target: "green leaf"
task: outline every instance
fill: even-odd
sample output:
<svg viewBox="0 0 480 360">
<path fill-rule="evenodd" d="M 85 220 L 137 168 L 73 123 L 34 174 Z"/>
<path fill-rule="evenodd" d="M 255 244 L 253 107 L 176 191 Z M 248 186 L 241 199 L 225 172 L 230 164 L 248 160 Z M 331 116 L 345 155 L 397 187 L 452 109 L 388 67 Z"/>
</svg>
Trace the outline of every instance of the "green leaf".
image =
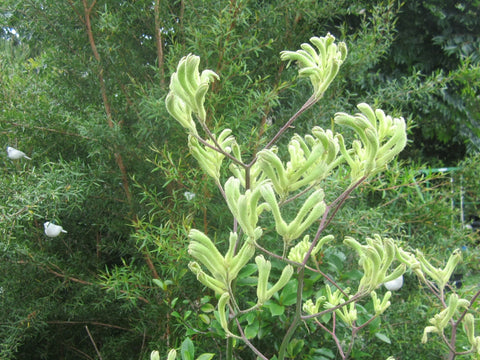
<svg viewBox="0 0 480 360">
<path fill-rule="evenodd" d="M 182 360 L 193 360 L 194 358 L 194 345 L 190 338 L 187 337 L 182 343 L 181 346 L 181 354 Z"/>
<path fill-rule="evenodd" d="M 296 303 L 298 285 L 296 280 L 292 280 L 282 289 L 281 294 L 279 299 L 279 303 L 285 306 L 287 306 L 292 305 Z"/>
<path fill-rule="evenodd" d="M 204 313 L 209 313 L 214 311 L 215 309 L 215 308 L 211 303 L 207 303 L 201 306 L 201 311 L 206 312 Z"/>
<path fill-rule="evenodd" d="M 208 353 L 204 353 L 200 355 L 197 359 L 198 360 L 208 360 L 212 359 L 215 355 L 216 354 Z"/>
<path fill-rule="evenodd" d="M 173 309 L 175 306 L 178 300 L 178 298 L 174 298 L 171 302 L 170 307 Z"/>
<path fill-rule="evenodd" d="M 270 302 L 264 305 L 271 311 L 272 316 L 278 316 L 283 315 L 284 311 L 285 311 L 285 307 L 274 302 Z"/>
<path fill-rule="evenodd" d="M 334 355 L 333 351 L 327 348 L 321 348 L 315 350 L 315 354 L 317 354 L 322 356 L 322 358 L 329 359 L 334 359 L 335 355 Z"/>
<path fill-rule="evenodd" d="M 357 269 L 355 269 L 344 273 L 342 277 L 343 278 L 345 279 L 359 281 L 363 276 L 363 272 Z"/>
<path fill-rule="evenodd" d="M 200 314 L 199 317 L 201 321 L 208 325 L 209 325 L 211 321 L 209 316 L 205 314 Z"/>
<path fill-rule="evenodd" d="M 299 339 L 294 339 L 288 344 L 287 348 L 287 352 L 289 356 L 289 357 L 294 358 L 302 351 L 304 345 L 304 341 Z"/>
<path fill-rule="evenodd" d="M 375 333 L 375 336 L 382 341 L 386 343 L 391 344 L 391 339 L 390 341 L 389 337 L 384 334 L 380 333 Z"/>
<path fill-rule="evenodd" d="M 328 262 L 329 267 L 330 266 L 332 270 L 340 274 L 342 273 L 342 270 L 346 261 L 346 255 L 342 252 L 336 249 L 333 249 L 333 250 L 325 252 L 325 260 L 329 261 Z"/>
<path fill-rule="evenodd" d="M 163 290 L 166 290 L 165 284 L 159 279 L 152 279 L 152 282 L 156 285 Z"/>
<path fill-rule="evenodd" d="M 326 324 L 327 323 L 329 322 L 332 317 L 332 313 L 326 313 L 320 317 L 321 321 Z"/>
<path fill-rule="evenodd" d="M 171 314 L 171 316 L 175 317 L 176 318 L 181 318 L 181 316 L 177 311 L 173 311 Z"/>
<path fill-rule="evenodd" d="M 238 278 L 245 278 L 251 275 L 257 271 L 257 267 L 256 263 L 251 263 L 246 265 L 245 265 L 239 273 Z"/>
<path fill-rule="evenodd" d="M 245 329 L 245 336 L 249 339 L 251 339 L 257 336 L 259 328 L 259 323 L 257 318 L 252 324 L 247 325 Z"/>
</svg>

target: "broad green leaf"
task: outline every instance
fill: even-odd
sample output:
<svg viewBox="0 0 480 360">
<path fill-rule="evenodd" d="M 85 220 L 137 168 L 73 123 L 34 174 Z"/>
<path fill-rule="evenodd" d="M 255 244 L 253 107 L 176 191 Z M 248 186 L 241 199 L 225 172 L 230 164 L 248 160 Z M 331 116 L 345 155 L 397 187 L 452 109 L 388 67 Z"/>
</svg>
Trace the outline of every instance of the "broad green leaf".
<svg viewBox="0 0 480 360">
<path fill-rule="evenodd" d="M 201 354 L 197 359 L 198 360 L 208 360 L 212 359 L 215 355 L 216 354 L 208 353 L 203 353 L 205 354 Z"/>
<path fill-rule="evenodd" d="M 278 316 L 283 315 L 284 311 L 285 311 L 285 307 L 274 302 L 268 302 L 270 303 L 264 305 L 271 311 L 272 316 Z"/>
<path fill-rule="evenodd" d="M 245 327 L 245 336 L 249 339 L 251 339 L 257 336 L 259 328 L 259 323 L 257 318 L 256 321 L 253 322 Z"/>
<path fill-rule="evenodd" d="M 375 333 L 375 336 L 382 341 L 386 343 L 391 344 L 391 339 L 390 341 L 389 337 L 382 333 Z"/>
<path fill-rule="evenodd" d="M 199 317 L 201 321 L 208 325 L 211 321 L 209 316 L 205 314 L 200 314 Z"/>
<path fill-rule="evenodd" d="M 182 360 L 193 360 L 194 358 L 194 354 L 195 350 L 194 349 L 194 345 L 190 338 L 187 337 L 182 343 L 181 346 L 181 354 Z"/>
</svg>

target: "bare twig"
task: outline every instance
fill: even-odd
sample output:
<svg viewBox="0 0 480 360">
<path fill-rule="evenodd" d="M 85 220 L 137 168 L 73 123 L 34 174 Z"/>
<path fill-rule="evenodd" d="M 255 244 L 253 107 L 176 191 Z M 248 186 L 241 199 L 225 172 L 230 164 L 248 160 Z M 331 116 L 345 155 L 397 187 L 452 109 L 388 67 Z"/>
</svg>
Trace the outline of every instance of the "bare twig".
<svg viewBox="0 0 480 360">
<path fill-rule="evenodd" d="M 85 326 L 85 328 L 92 343 L 98 356 L 100 360 L 104 360 L 103 359 L 95 342 L 88 328 L 88 326 Z"/>
<path fill-rule="evenodd" d="M 155 32 L 155 36 L 157 52 L 157 60 L 158 64 L 157 65 L 159 69 L 160 73 L 160 83 L 163 88 L 165 86 L 165 82 L 164 59 L 164 48 L 162 36 L 162 31 L 160 15 L 160 0 L 155 0 L 154 10 Z"/>
<path fill-rule="evenodd" d="M 58 325 L 82 325 L 87 324 L 104 327 L 112 328 L 127 331 L 132 331 L 134 330 L 130 329 L 116 325 L 110 324 L 94 321 L 65 321 L 58 320 L 54 321 L 46 321 L 47 324 Z"/>
<path fill-rule="evenodd" d="M 11 124 L 11 125 L 24 128 L 31 128 L 43 131 L 58 133 L 67 136 L 77 137 L 85 139 L 95 141 L 99 141 L 96 139 L 92 138 L 75 133 L 70 132 L 61 130 L 54 129 L 38 126 L 34 126 L 27 124 L 26 124 L 14 122 L 9 124 Z"/>
<path fill-rule="evenodd" d="M 332 316 L 333 318 L 333 326 L 332 330 L 329 329 L 324 325 L 317 320 L 319 319 L 315 319 L 315 323 L 325 331 L 331 335 L 336 345 L 342 359 L 345 359 L 345 357 L 343 349 L 340 341 L 336 335 L 335 330 L 336 320 L 336 316 L 334 312 Z"/>
<path fill-rule="evenodd" d="M 247 345 L 256 355 L 262 359 L 267 360 L 269 359 L 263 355 L 247 338 L 244 333 L 242 328 L 237 318 L 236 320 L 237 326 L 241 335 L 242 339 Z"/>
<path fill-rule="evenodd" d="M 102 65 L 100 53 L 98 52 L 93 33 L 91 21 L 91 13 L 96 3 L 96 0 L 92 1 L 89 7 L 87 0 L 83 0 L 84 14 L 84 22 L 88 38 L 94 57 L 98 64 L 99 68 L 98 75 L 100 90 L 109 128 L 114 128 L 115 125 L 113 119 L 111 107 L 107 94 L 107 90 L 104 75 L 104 69 Z M 129 187 L 128 175 L 121 154 L 114 148 L 114 156 L 118 167 L 122 175 L 122 179 L 123 187 L 128 201 L 131 205 L 132 197 Z"/>
<path fill-rule="evenodd" d="M 50 265 L 58 269 L 60 271 L 56 271 L 51 268 L 47 266 L 42 266 L 34 262 L 32 263 L 39 268 L 48 272 L 58 277 L 63 278 L 67 281 L 75 282 L 83 285 L 94 286 L 98 286 L 104 289 L 110 289 L 106 286 L 101 284 L 97 284 L 77 278 L 69 276 L 63 273 L 63 272 L 57 265 L 51 264 Z M 151 302 L 149 300 L 141 296 L 137 296 L 136 299 L 148 304 Z M 16 262 L 19 264 L 29 264 L 29 262 L 22 260 Z M 128 294 L 128 292 L 124 290 L 119 290 L 120 293 L 124 294 Z"/>
</svg>

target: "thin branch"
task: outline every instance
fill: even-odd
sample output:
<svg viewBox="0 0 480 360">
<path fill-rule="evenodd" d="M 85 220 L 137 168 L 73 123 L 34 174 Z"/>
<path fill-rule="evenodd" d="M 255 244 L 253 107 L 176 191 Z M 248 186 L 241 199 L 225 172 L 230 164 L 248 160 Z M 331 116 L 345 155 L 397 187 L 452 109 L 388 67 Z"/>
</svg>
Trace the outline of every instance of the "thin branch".
<svg viewBox="0 0 480 360">
<path fill-rule="evenodd" d="M 297 278 L 298 285 L 297 286 L 297 294 L 295 312 L 293 319 L 282 341 L 278 354 L 278 360 L 284 360 L 286 352 L 287 347 L 291 339 L 299 325 L 301 321 L 302 317 L 301 313 L 302 309 L 303 298 L 304 276 L 304 268 L 301 268 Z"/>
<path fill-rule="evenodd" d="M 98 348 L 88 328 L 88 326 L 85 326 L 85 328 L 92 343 L 98 356 L 100 360 L 103 360 Z"/>
<path fill-rule="evenodd" d="M 87 359 L 91 360 L 95 360 L 93 358 L 84 352 L 72 346 L 69 346 L 67 345 L 68 348 L 82 355 Z"/>
<path fill-rule="evenodd" d="M 318 319 L 315 319 L 315 323 L 319 326 L 325 331 L 329 333 L 332 337 L 340 353 L 340 357 L 341 355 L 342 359 L 345 359 L 345 357 L 341 343 L 337 336 L 336 337 L 335 331 L 336 317 L 334 312 L 333 314 L 333 330 L 330 330 L 325 326 L 318 321 Z"/>
<path fill-rule="evenodd" d="M 237 318 L 236 321 L 237 327 L 241 335 L 242 339 L 253 352 L 259 357 L 265 360 L 268 360 L 268 358 L 263 355 L 247 338 L 245 335 L 243 330 Z"/>
<path fill-rule="evenodd" d="M 247 165 L 242 162 L 232 155 L 226 152 L 222 149 L 218 143 L 218 142 L 214 137 L 209 135 L 210 139 L 211 138 L 215 145 L 212 145 L 205 140 L 199 136 L 196 136 L 197 140 L 207 147 L 208 147 L 220 153 L 242 167 L 246 167 Z M 211 134 L 210 130 L 209 132 L 208 130 L 207 134 L 209 133 Z"/>
<path fill-rule="evenodd" d="M 77 137 L 85 139 L 95 141 L 99 141 L 96 139 L 92 138 L 75 133 L 73 133 L 66 131 L 54 129 L 38 126 L 34 126 L 27 124 L 22 124 L 14 122 L 11 125 L 24 128 L 31 128 L 43 131 L 45 131 L 57 133 L 67 136 Z"/>
<path fill-rule="evenodd" d="M 91 13 L 97 1 L 95 0 L 88 7 L 87 0 L 83 0 L 84 14 L 84 22 L 91 49 L 99 67 L 98 75 L 101 94 L 109 128 L 114 128 L 114 124 L 113 120 L 111 107 L 109 102 L 104 76 L 104 70 L 102 64 L 100 55 L 96 46 L 91 23 Z M 132 196 L 129 187 L 129 183 L 128 176 L 125 165 L 124 165 L 122 156 L 117 151 L 116 147 L 115 145 L 114 155 L 117 165 L 122 175 L 122 181 L 124 190 L 129 204 L 132 204 Z"/>
<path fill-rule="evenodd" d="M 313 96 L 312 95 L 305 103 L 292 117 L 288 120 L 278 132 L 270 141 L 265 147 L 265 149 L 267 149 L 273 146 L 283 134 L 293 123 L 300 115 L 315 104 L 318 100 Z"/>
<path fill-rule="evenodd" d="M 296 113 L 288 120 L 276 134 L 263 149 L 268 149 L 274 145 L 278 140 L 287 130 L 300 115 L 315 104 L 318 100 L 312 95 Z M 245 166 L 245 169 L 248 170 L 255 164 L 258 159 L 257 153 L 255 155 L 249 164 Z M 245 183 L 247 190 L 250 186 L 250 178 L 246 176 Z"/>
<path fill-rule="evenodd" d="M 69 5 L 70 5 L 73 10 L 77 15 L 78 16 L 80 21 L 84 24 L 85 24 L 85 20 L 83 16 L 80 11 L 76 8 L 73 2 L 73 0 L 68 0 Z"/>
<path fill-rule="evenodd" d="M 155 34 L 157 53 L 157 58 L 158 66 L 160 73 L 160 83 L 163 88 L 165 86 L 165 82 L 164 59 L 164 48 L 163 44 L 161 24 L 160 17 L 160 0 L 155 0 L 154 10 Z"/>
<path fill-rule="evenodd" d="M 37 266 L 37 267 L 65 280 L 75 282 L 83 285 L 94 286 L 98 286 L 108 290 L 108 287 L 100 284 L 97 284 L 70 276 L 64 274 L 62 270 L 56 265 L 50 264 L 59 270 L 60 271 L 55 271 L 51 268 L 47 266 L 42 266 L 34 262 L 33 264 Z M 137 296 L 136 299 L 148 304 L 151 302 L 145 298 L 141 296 Z M 28 261 L 20 260 L 15 263 L 22 264 L 28 264 Z M 128 294 L 128 292 L 124 290 L 119 290 L 119 292 L 124 294 Z"/>
<path fill-rule="evenodd" d="M 98 322 L 96 321 L 64 321 L 59 320 L 55 321 L 46 321 L 47 324 L 60 325 L 81 325 L 88 324 L 98 326 L 117 329 L 127 331 L 134 331 L 134 330 L 123 327 L 116 325 Z"/>
<path fill-rule="evenodd" d="M 310 257 L 312 252 L 318 241 L 322 232 L 329 224 L 335 216 L 338 211 L 352 192 L 367 178 L 364 176 L 345 191 L 336 199 L 328 206 L 325 212 L 322 217 L 320 224 L 314 239 L 301 265 L 304 266 Z M 335 206 L 332 213 L 329 218 L 329 213 L 332 206 Z"/>
<path fill-rule="evenodd" d="M 256 243 L 255 244 L 256 248 L 259 250 L 272 257 L 286 262 L 290 264 L 299 268 L 303 267 L 315 273 L 317 273 L 321 275 L 329 282 L 347 297 L 348 297 L 348 293 L 347 295 L 342 288 L 332 279 L 329 276 L 319 269 L 316 269 L 311 267 L 307 265 L 303 266 L 302 263 L 296 262 L 284 257 L 285 256 L 278 255 L 264 248 Z"/>
</svg>

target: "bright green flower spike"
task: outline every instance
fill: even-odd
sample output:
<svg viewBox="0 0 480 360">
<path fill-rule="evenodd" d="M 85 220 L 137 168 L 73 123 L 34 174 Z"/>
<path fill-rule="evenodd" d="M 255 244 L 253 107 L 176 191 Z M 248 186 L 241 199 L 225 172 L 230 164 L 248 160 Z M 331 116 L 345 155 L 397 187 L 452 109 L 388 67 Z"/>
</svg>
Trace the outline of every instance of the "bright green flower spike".
<svg viewBox="0 0 480 360">
<path fill-rule="evenodd" d="M 344 42 L 340 42 L 337 46 L 334 42 L 335 37 L 330 34 L 324 37 L 313 37 L 309 40 L 317 49 L 306 43 L 301 44 L 302 49 L 295 52 L 291 51 L 281 51 L 281 60 L 296 61 L 300 67 L 299 74 L 300 77 L 309 77 L 314 89 L 314 97 L 317 101 L 322 97 L 324 93 L 337 74 L 341 66 L 347 55 L 347 48 Z"/>
<path fill-rule="evenodd" d="M 194 158 L 196 159 L 203 170 L 218 183 L 220 178 L 220 171 L 223 159 L 224 159 L 225 155 L 211 148 L 200 143 L 200 141 L 194 135 L 189 135 L 188 140 L 189 149 Z M 217 142 L 223 150 L 227 152 L 236 142 L 234 136 L 231 135 L 231 129 L 224 129 L 218 137 Z M 211 140 L 207 140 L 207 143 L 214 146 L 214 142 Z"/>
<path fill-rule="evenodd" d="M 170 84 L 170 91 L 166 99 L 166 107 L 170 114 L 184 127 L 188 129 L 191 133 L 196 134 L 195 124 L 191 116 L 193 112 L 203 124 L 206 119 L 206 112 L 204 107 L 205 95 L 208 90 L 209 84 L 215 79 L 219 79 L 219 76 L 214 72 L 210 70 L 204 70 L 200 75 L 199 70 L 200 57 L 190 54 L 181 59 L 177 67 L 177 71 L 172 74 Z"/>
<path fill-rule="evenodd" d="M 294 135 L 288 145 L 288 149 L 290 156 L 290 160 L 284 165 L 276 153 L 276 148 L 261 150 L 258 154 L 258 162 L 259 166 L 267 177 L 271 180 L 275 191 L 283 201 L 289 194 L 304 187 L 319 183 L 322 180 L 327 177 L 331 170 L 343 161 L 343 157 L 337 157 L 339 150 L 339 144 L 337 139 L 330 130 L 325 130 L 317 126 L 312 129 L 312 135 L 308 134 L 303 138 L 297 134 Z"/>
<path fill-rule="evenodd" d="M 240 271 L 254 255 L 255 247 L 252 241 L 245 241 L 239 251 L 234 255 L 234 250 L 238 237 L 237 233 L 230 233 L 229 242 L 229 248 L 225 256 L 222 255 L 209 237 L 199 230 L 192 229 L 189 234 L 190 242 L 188 249 L 189 254 L 207 268 L 211 275 L 206 274 L 197 262 L 191 262 L 189 265 L 190 270 L 196 275 L 198 280 L 206 286 L 212 289 L 218 294 L 222 294 L 230 290 L 231 282 L 236 279 Z"/>
<path fill-rule="evenodd" d="M 342 135 L 337 135 L 340 146 L 340 150 L 351 168 L 351 176 L 352 182 L 358 181 L 361 177 L 373 175 L 383 170 L 386 164 L 392 160 L 405 146 L 407 141 L 406 132 L 406 125 L 403 118 L 394 118 L 387 116 L 381 109 L 373 110 L 368 104 L 362 103 L 357 106 L 361 113 L 358 113 L 353 116 L 345 113 L 335 113 L 335 122 L 340 125 L 344 125 L 353 129 L 361 140 L 355 140 L 352 144 L 352 148 L 347 150 Z"/>
<path fill-rule="evenodd" d="M 277 233 L 283 237 L 284 245 L 284 250 L 290 246 L 292 242 L 297 239 L 317 220 L 322 216 L 326 209 L 326 205 L 324 201 L 324 193 L 322 189 L 314 190 L 304 202 L 302 206 L 297 213 L 296 217 L 288 225 L 283 218 L 281 211 L 272 186 L 268 182 L 260 187 L 261 194 L 269 206 L 274 218 Z"/>
<path fill-rule="evenodd" d="M 406 269 L 405 264 L 401 264 L 387 275 L 388 272 L 397 252 L 397 248 L 393 240 L 389 238 L 383 239 L 376 233 L 373 238 L 366 238 L 367 245 L 363 245 L 351 237 L 346 237 L 344 243 L 355 250 L 358 254 L 360 258 L 359 263 L 363 268 L 364 275 L 360 281 L 358 291 L 361 293 L 367 293 L 374 290 L 383 283 L 395 279 L 404 273 Z"/>
<path fill-rule="evenodd" d="M 267 301 L 277 292 L 283 288 L 288 282 L 293 274 L 294 268 L 290 265 L 286 265 L 282 271 L 281 275 L 277 281 L 272 287 L 268 288 L 269 278 L 271 267 L 271 262 L 264 259 L 263 255 L 259 255 L 254 259 L 257 265 L 259 276 L 258 274 L 257 293 L 257 304 L 262 305 Z"/>
</svg>

